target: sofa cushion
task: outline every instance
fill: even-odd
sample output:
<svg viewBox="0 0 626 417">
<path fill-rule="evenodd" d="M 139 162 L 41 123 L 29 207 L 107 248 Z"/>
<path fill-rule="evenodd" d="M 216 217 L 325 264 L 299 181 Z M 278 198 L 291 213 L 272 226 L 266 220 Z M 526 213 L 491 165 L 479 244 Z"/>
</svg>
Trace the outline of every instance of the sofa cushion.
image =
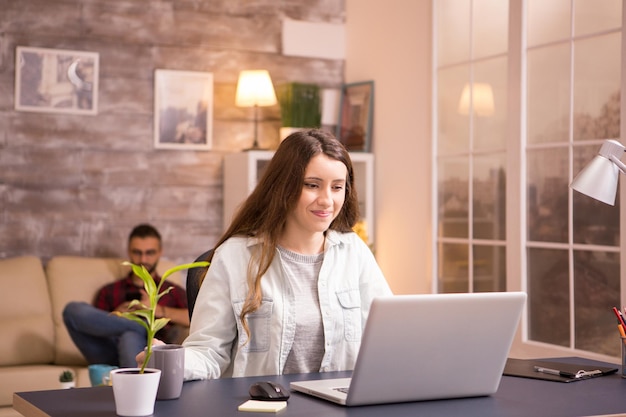
<svg viewBox="0 0 626 417">
<path fill-rule="evenodd" d="M 23 415 L 14 410 L 11 406 L 6 406 L 8 407 L 1 407 L 0 410 L 0 417 L 23 417 Z"/>
<path fill-rule="evenodd" d="M 0 366 L 4 366 L 53 363 L 54 355 L 54 333 L 51 315 L 51 308 L 45 274 L 40 259 L 34 256 L 25 256 L 0 260 L 0 284 L 3 289 L 0 305 L 0 315 L 3 319 L 2 336 L 3 341 L 0 345 Z"/>
<path fill-rule="evenodd" d="M 50 290 L 50 295 L 52 306 L 52 316 L 56 334 L 54 362 L 58 364 L 73 365 L 86 365 L 85 359 L 75 346 L 65 327 L 62 317 L 62 311 L 69 301 L 83 301 L 91 304 L 99 288 L 123 276 L 124 272 L 122 263 L 124 259 L 114 258 L 94 258 L 74 256 L 58 256 L 52 258 L 46 266 L 46 273 Z"/>
<path fill-rule="evenodd" d="M 71 339 L 62 318 L 62 311 L 69 301 L 81 301 L 92 303 L 97 291 L 103 286 L 128 274 L 130 268 L 121 264 L 125 259 L 117 258 L 94 258 L 75 256 L 58 256 L 52 258 L 46 266 L 46 273 L 50 290 L 50 295 L 52 307 L 52 315 L 56 337 L 55 344 L 55 356 L 54 360 L 55 364 L 76 365 L 85 365 L 86 361 Z M 158 265 L 157 270 L 160 274 L 173 266 L 172 262 L 161 260 Z M 179 276 L 173 274 L 174 279 L 180 280 Z"/>
<path fill-rule="evenodd" d="M 65 370 L 71 370 L 77 377 L 77 387 L 87 387 L 91 386 L 88 379 L 87 368 L 81 368 L 80 372 L 76 369 L 69 367 L 50 365 L 31 365 L 27 366 L 17 366 L 0 368 L 0 406 L 11 406 L 14 392 L 18 392 L 60 389 L 59 375 Z M 78 378 L 79 373 L 82 380 Z"/>
</svg>

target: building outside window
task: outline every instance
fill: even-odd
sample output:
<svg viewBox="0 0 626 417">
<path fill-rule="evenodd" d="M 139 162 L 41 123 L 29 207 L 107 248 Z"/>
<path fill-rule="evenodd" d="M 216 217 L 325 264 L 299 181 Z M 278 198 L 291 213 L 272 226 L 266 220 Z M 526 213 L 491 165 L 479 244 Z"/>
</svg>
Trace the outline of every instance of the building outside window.
<svg viewBox="0 0 626 417">
<path fill-rule="evenodd" d="M 622 141 L 620 128 L 621 112 L 622 1 L 616 0 L 589 1 L 585 0 L 512 0 L 508 3 L 498 0 L 434 1 L 435 24 L 436 126 L 435 136 L 437 189 L 437 287 L 440 292 L 504 291 L 511 282 L 529 293 L 524 333 L 528 342 L 611 356 L 619 355 L 616 322 L 610 308 L 622 304 L 620 236 L 620 201 L 614 208 L 574 192 L 568 186 L 576 173 L 595 156 L 604 138 Z M 509 233 L 521 226 L 521 233 Z"/>
</svg>

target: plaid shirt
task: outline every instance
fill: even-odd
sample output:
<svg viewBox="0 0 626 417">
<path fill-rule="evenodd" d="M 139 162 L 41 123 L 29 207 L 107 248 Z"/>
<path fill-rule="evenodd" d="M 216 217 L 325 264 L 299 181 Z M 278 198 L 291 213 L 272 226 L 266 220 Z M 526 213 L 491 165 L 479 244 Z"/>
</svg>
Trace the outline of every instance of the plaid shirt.
<svg viewBox="0 0 626 417">
<path fill-rule="evenodd" d="M 140 289 L 144 287 L 137 287 L 133 282 L 133 276 L 131 271 L 127 277 L 120 279 L 101 288 L 97 294 L 94 302 L 94 306 L 102 310 L 113 312 L 117 306 L 127 301 L 141 298 Z M 161 298 L 158 304 L 163 306 L 177 308 L 187 308 L 187 300 L 185 290 L 181 287 L 166 280 L 161 289 L 163 291 L 172 286 L 172 290 Z M 161 330 L 155 336 L 166 343 L 174 343 L 177 341 L 171 339 L 175 337 L 174 324 L 170 322 Z M 161 278 L 158 275 L 155 280 L 158 284 Z"/>
</svg>

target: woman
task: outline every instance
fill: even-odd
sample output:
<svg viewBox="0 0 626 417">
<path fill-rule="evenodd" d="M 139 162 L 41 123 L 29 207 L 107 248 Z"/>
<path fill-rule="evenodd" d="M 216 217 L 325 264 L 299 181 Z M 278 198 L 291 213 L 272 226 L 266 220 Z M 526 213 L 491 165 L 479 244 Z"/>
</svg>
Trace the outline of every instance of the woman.
<svg viewBox="0 0 626 417">
<path fill-rule="evenodd" d="M 213 258 L 197 298 L 189 336 L 185 341 L 185 379 L 203 379 L 227 376 L 248 376 L 352 369 L 359 349 L 361 334 L 373 297 L 392 294 L 369 248 L 352 230 L 359 216 L 352 166 L 348 152 L 332 135 L 319 129 L 293 133 L 282 142 L 253 193 L 249 196 L 216 246 Z"/>
</svg>

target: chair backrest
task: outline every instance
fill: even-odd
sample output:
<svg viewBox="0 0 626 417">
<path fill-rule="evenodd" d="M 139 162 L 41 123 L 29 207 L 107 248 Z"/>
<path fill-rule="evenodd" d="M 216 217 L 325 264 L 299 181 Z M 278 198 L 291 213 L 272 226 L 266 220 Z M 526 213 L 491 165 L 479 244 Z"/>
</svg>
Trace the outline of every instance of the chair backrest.
<svg viewBox="0 0 626 417">
<path fill-rule="evenodd" d="M 208 266 L 203 268 L 192 268 L 187 271 L 186 290 L 188 306 L 189 318 L 191 319 L 196 300 L 200 287 L 202 281 L 209 267 Z M 199 256 L 194 262 L 209 261 L 212 257 L 213 253 L 213 249 L 210 249 Z"/>
</svg>

